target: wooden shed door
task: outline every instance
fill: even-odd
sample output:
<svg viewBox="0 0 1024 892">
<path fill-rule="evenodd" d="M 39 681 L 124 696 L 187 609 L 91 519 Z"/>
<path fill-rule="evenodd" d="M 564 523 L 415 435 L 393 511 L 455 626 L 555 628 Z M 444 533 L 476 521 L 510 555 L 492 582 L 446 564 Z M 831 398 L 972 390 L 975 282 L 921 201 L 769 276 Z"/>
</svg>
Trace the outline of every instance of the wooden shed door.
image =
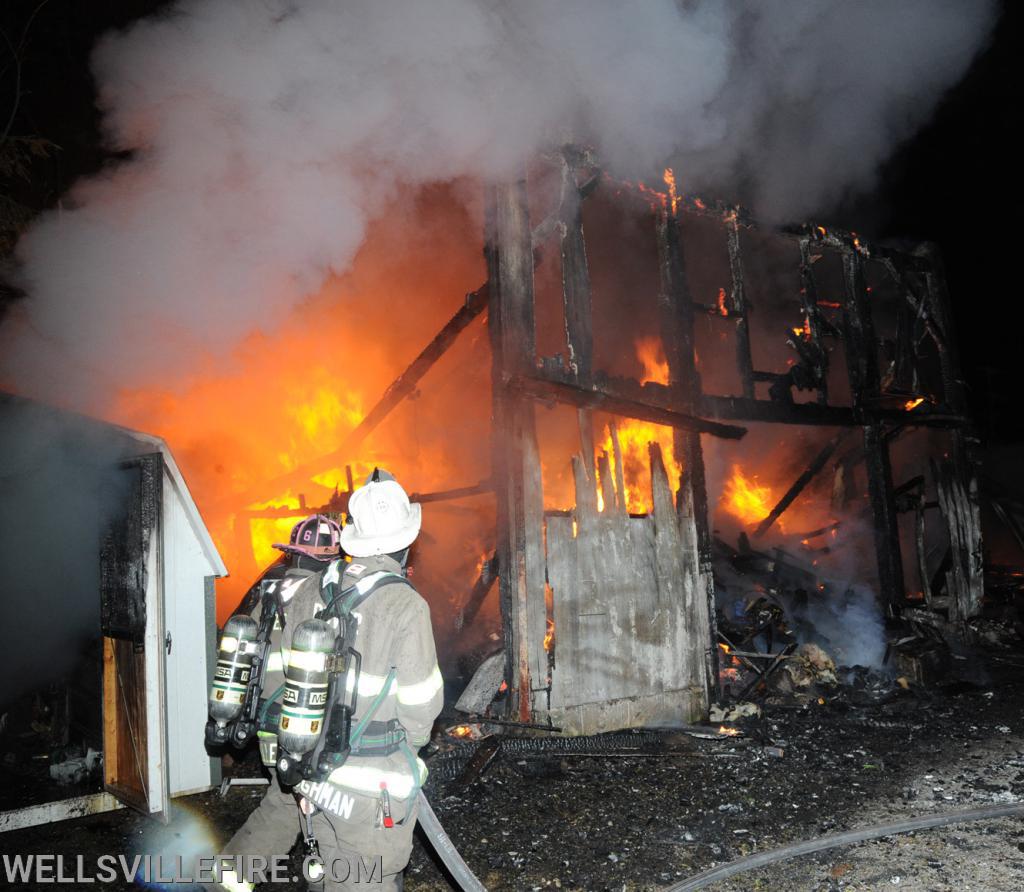
<svg viewBox="0 0 1024 892">
<path fill-rule="evenodd" d="M 143 813 L 164 819 L 167 799 L 165 740 L 163 710 L 163 582 L 161 535 L 163 465 L 160 453 L 138 457 L 120 465 L 122 502 L 102 540 L 100 562 L 101 627 L 104 652 L 103 686 L 104 788 L 124 803 Z"/>
</svg>

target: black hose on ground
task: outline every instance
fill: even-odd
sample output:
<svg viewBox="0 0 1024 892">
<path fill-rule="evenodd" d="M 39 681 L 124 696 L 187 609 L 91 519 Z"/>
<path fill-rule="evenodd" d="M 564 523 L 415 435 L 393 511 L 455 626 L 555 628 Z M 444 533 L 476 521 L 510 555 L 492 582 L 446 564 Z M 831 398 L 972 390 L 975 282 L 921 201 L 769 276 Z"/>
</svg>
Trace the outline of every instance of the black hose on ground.
<svg viewBox="0 0 1024 892">
<path fill-rule="evenodd" d="M 448 837 L 421 789 L 419 793 L 419 805 L 418 822 L 437 853 L 464 892 L 487 892 L 486 888 L 472 872 Z"/>
<path fill-rule="evenodd" d="M 702 888 L 740 873 L 780 861 L 837 847 L 893 835 L 958 823 L 1020 815 L 1024 815 L 1024 803 L 989 806 L 916 818 L 820 837 L 742 858 L 705 871 L 669 888 L 666 892 L 688 892 Z"/>
</svg>

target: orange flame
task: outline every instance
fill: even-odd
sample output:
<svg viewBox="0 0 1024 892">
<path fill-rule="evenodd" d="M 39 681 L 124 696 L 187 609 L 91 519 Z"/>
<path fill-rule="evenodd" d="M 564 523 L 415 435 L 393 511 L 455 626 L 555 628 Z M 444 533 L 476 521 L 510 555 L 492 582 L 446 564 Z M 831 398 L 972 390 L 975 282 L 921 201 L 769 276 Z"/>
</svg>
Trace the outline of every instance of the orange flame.
<svg viewBox="0 0 1024 892">
<path fill-rule="evenodd" d="M 663 178 L 668 188 L 669 201 L 672 214 L 677 214 L 678 200 L 676 181 L 674 173 L 670 167 L 666 167 L 663 173 Z"/>
<path fill-rule="evenodd" d="M 543 649 L 547 652 L 551 653 L 555 638 L 555 626 L 553 620 L 549 618 L 546 619 L 547 629 L 543 642 Z"/>
<path fill-rule="evenodd" d="M 730 727 L 724 725 L 720 725 L 718 729 L 718 733 L 724 736 L 739 736 L 742 732 L 738 729 Z"/>
<path fill-rule="evenodd" d="M 910 412 L 918 406 L 925 402 L 925 397 L 917 397 L 917 398 L 909 400 L 904 403 L 904 410 Z"/>
<path fill-rule="evenodd" d="M 668 386 L 670 379 L 669 364 L 665 356 L 660 338 L 656 337 L 640 338 L 636 343 L 637 356 L 643 369 L 640 381 L 644 383 L 652 382 Z"/>
<path fill-rule="evenodd" d="M 726 290 L 723 286 L 718 289 L 717 307 L 719 315 L 725 317 L 729 316 L 729 309 L 728 311 Z"/>
<path fill-rule="evenodd" d="M 746 525 L 752 525 L 760 522 L 769 514 L 774 504 L 770 487 L 758 484 L 756 475 L 747 477 L 738 464 L 733 466 L 732 477 L 726 482 L 721 499 L 721 503 L 725 510 Z M 782 527 L 781 519 L 777 523 Z"/>
</svg>

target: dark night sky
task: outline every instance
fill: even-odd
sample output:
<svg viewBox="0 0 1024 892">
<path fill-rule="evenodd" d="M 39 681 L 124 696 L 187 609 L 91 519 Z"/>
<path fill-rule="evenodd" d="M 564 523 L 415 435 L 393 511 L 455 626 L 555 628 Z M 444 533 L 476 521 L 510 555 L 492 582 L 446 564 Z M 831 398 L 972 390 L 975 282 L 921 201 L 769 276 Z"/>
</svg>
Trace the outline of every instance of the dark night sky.
<svg viewBox="0 0 1024 892">
<path fill-rule="evenodd" d="M 947 96 L 931 124 L 898 152 L 882 170 L 878 190 L 835 212 L 831 222 L 867 233 L 876 239 L 895 238 L 925 239 L 939 243 L 947 267 L 964 367 L 980 431 L 987 440 L 1006 442 L 1024 440 L 1024 420 L 1015 391 L 1021 336 L 1013 322 L 1016 285 L 1010 272 L 1019 252 L 1009 240 L 1018 233 L 1012 221 L 1017 204 L 1019 139 L 1013 126 L 1024 103 L 1019 69 L 1022 5 L 1006 0 L 991 47 L 979 57 L 965 80 Z M 11 132 L 39 134 L 61 147 L 53 158 L 35 163 L 30 181 L 8 186 L 14 196 L 31 209 L 52 206 L 76 177 L 99 168 L 107 160 L 101 148 L 87 55 L 98 34 L 167 5 L 166 0 L 48 0 L 39 10 L 24 44 L 21 77 L 22 94 Z M 5 0 L 0 9 L 0 27 L 14 45 L 18 45 L 26 19 L 40 6 L 39 0 Z M 0 68 L 3 118 L 10 114 L 14 82 L 9 51 Z"/>
</svg>

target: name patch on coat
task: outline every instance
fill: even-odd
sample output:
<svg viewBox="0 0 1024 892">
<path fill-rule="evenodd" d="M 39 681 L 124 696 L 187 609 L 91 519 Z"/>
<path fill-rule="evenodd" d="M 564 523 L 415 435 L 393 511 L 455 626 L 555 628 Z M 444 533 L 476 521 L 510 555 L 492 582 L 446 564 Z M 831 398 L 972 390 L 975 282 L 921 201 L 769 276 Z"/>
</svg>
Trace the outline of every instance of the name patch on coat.
<svg viewBox="0 0 1024 892">
<path fill-rule="evenodd" d="M 296 789 L 307 799 L 314 803 L 322 809 L 346 820 L 350 818 L 355 802 L 353 797 L 344 793 L 339 789 L 328 782 L 316 783 L 305 780 L 298 784 Z"/>
</svg>

